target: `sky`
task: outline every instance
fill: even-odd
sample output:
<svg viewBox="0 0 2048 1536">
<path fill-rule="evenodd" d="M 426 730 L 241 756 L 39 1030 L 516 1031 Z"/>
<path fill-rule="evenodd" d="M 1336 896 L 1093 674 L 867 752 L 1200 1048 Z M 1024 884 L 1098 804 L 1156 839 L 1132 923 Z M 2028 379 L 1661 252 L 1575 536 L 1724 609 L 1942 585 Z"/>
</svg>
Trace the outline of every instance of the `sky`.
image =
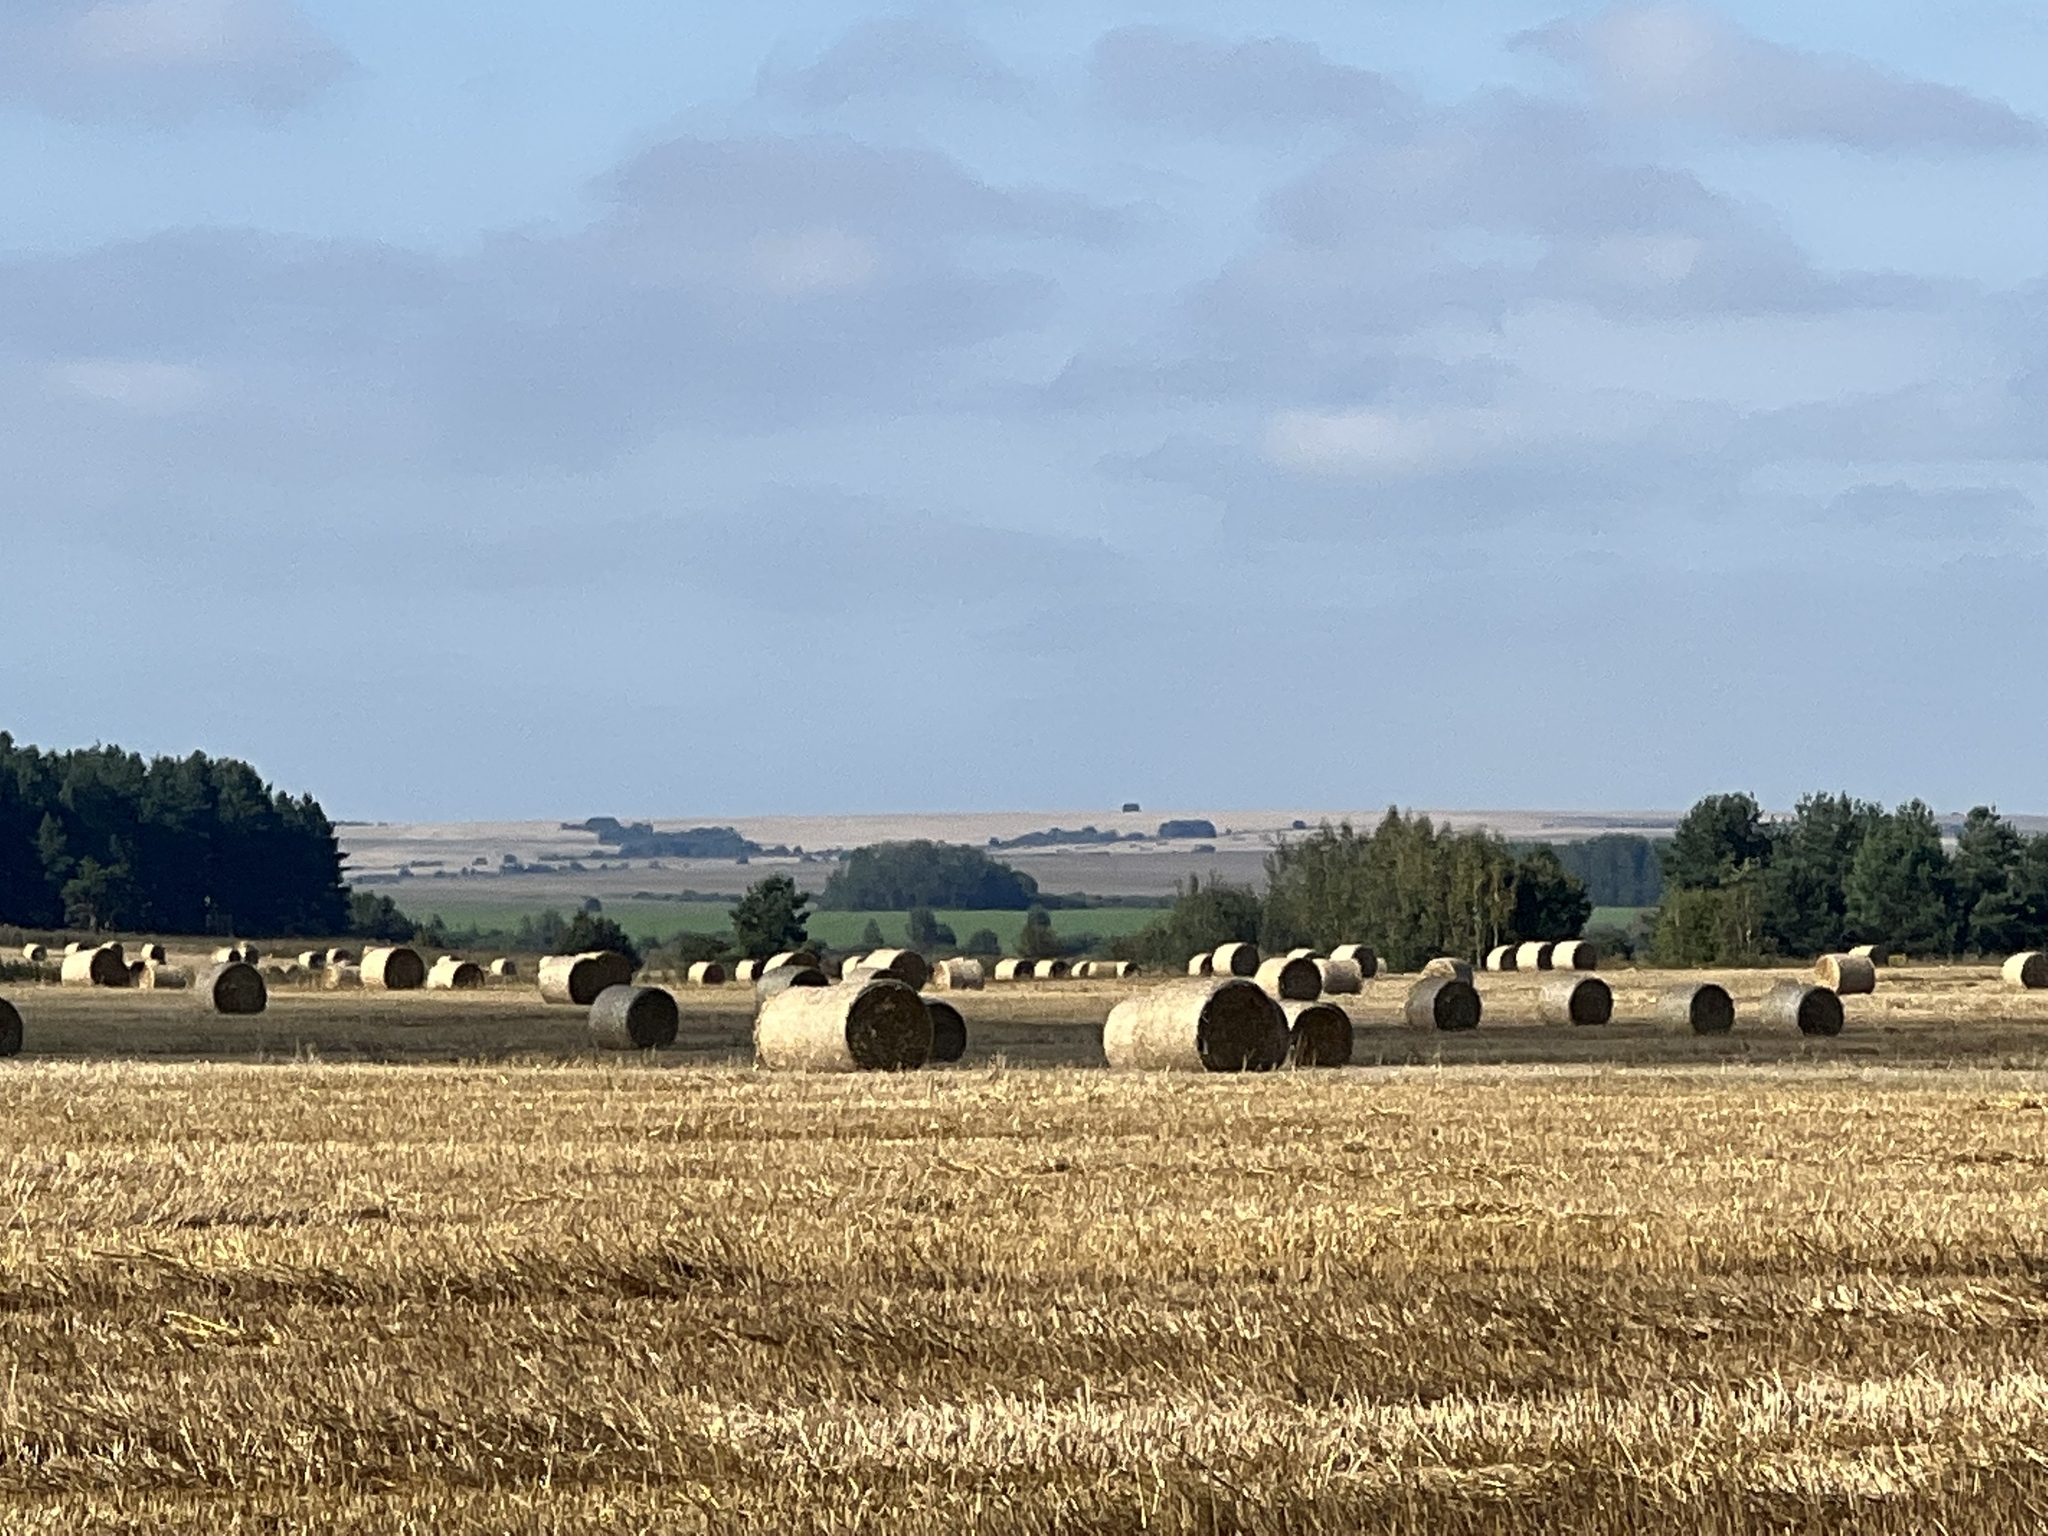
<svg viewBox="0 0 2048 1536">
<path fill-rule="evenodd" d="M 0 598 L 0 728 L 27 742 L 237 755 L 341 817 L 396 820 L 1152 805 L 1662 808 L 1738 787 L 1782 807 L 1810 789 L 2048 812 L 2048 9 L 2007 0 L 1931 5 L 1258 3 L 867 6 L 399 0 L 7 0 L 0 8 L 0 527 L 13 577 Z"/>
</svg>

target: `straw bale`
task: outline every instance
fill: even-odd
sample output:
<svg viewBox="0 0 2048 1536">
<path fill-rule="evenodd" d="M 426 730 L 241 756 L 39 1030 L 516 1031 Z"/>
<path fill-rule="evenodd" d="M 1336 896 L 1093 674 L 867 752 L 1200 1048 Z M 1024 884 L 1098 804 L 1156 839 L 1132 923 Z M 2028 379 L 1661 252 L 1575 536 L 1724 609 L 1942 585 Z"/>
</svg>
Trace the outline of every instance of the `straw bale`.
<svg viewBox="0 0 2048 1536">
<path fill-rule="evenodd" d="M 1419 973 L 1425 978 L 1439 978 L 1448 977 L 1461 980 L 1469 984 L 1473 976 L 1473 969 L 1470 963 L 1455 957 L 1442 956 L 1431 959 Z"/>
<path fill-rule="evenodd" d="M 1597 946 L 1585 940 L 1574 939 L 1560 942 L 1554 946 L 1552 954 L 1552 967 L 1557 970 L 1591 971 L 1598 969 L 1599 957 Z"/>
<path fill-rule="evenodd" d="M 428 973 L 425 985 L 429 990 L 466 990 L 481 989 L 486 983 L 485 973 L 481 965 L 453 956 L 441 956 Z"/>
<path fill-rule="evenodd" d="M 48 951 L 46 947 L 40 944 L 30 943 L 23 946 L 22 951 L 22 958 L 30 963 L 41 964 L 48 960 Z"/>
<path fill-rule="evenodd" d="M 1288 951 L 1286 958 L 1293 959 L 1313 959 L 1318 958 L 1316 951 L 1310 947 L 1297 947 Z"/>
<path fill-rule="evenodd" d="M 1214 974 L 1218 976 L 1233 976 L 1249 978 L 1256 976 L 1261 962 L 1259 951 L 1253 943 L 1233 942 L 1219 946 L 1214 952 Z"/>
<path fill-rule="evenodd" d="M 1692 982 L 1670 986 L 1660 996 L 1655 1010 L 1658 1023 L 1674 1026 L 1683 1026 L 1698 1034 L 1724 1034 L 1733 1028 L 1736 1016 L 1733 1000 L 1725 988 L 1711 982 Z"/>
<path fill-rule="evenodd" d="M 140 959 L 135 959 L 127 962 L 128 978 L 128 985 L 132 987 L 140 986 L 143 974 L 149 969 L 148 962 Z"/>
<path fill-rule="evenodd" d="M 1852 954 L 1830 954 L 1819 957 L 1814 968 L 1815 981 L 1842 996 L 1874 993 L 1877 980 L 1875 965 L 1869 958 Z"/>
<path fill-rule="evenodd" d="M 321 974 L 322 985 L 328 990 L 351 990 L 360 988 L 364 985 L 362 970 L 359 965 L 343 963 L 329 965 Z"/>
<path fill-rule="evenodd" d="M 1314 960 L 1304 956 L 1295 958 L 1275 957 L 1264 961 L 1256 972 L 1255 981 L 1278 999 L 1284 1001 L 1314 1001 L 1322 993 L 1322 975 Z"/>
<path fill-rule="evenodd" d="M 1613 994 L 1607 983 L 1595 975 L 1564 975 L 1543 983 L 1538 993 L 1538 1014 L 1545 1024 L 1604 1025 L 1611 1021 L 1613 1010 Z"/>
<path fill-rule="evenodd" d="M 863 962 L 864 956 L 859 952 L 851 952 L 837 961 L 836 974 L 840 979 L 844 979 Z"/>
<path fill-rule="evenodd" d="M 674 996 L 663 988 L 616 984 L 603 989 L 589 1007 L 588 1026 L 591 1042 L 599 1048 L 617 1050 L 648 1050 L 672 1045 L 678 1035 L 679 1011 Z"/>
<path fill-rule="evenodd" d="M 1363 978 L 1370 979 L 1380 972 L 1377 954 L 1370 945 L 1348 943 L 1334 946 L 1328 958 L 1338 961 L 1351 961 L 1358 964 Z"/>
<path fill-rule="evenodd" d="M 916 990 L 922 990 L 930 980 L 930 966 L 922 955 L 912 949 L 882 949 L 871 953 L 863 959 L 862 966 L 893 977 Z"/>
<path fill-rule="evenodd" d="M 1848 951 L 1851 956 L 1867 959 L 1876 967 L 1884 967 L 1891 963 L 1892 953 L 1888 945 L 1877 943 L 1852 946 Z"/>
<path fill-rule="evenodd" d="M 1503 944 L 1491 948 L 1484 959 L 1483 969 L 1488 972 L 1512 972 L 1516 970 L 1517 945 Z"/>
<path fill-rule="evenodd" d="M 328 961 L 327 952 L 323 950 L 309 950 L 298 953 L 297 962 L 302 968 L 310 971 L 324 968 Z"/>
<path fill-rule="evenodd" d="M 2001 974 L 2006 985 L 2015 989 L 2034 990 L 2048 988 L 2048 952 L 2031 951 L 2014 954 L 2004 962 Z"/>
<path fill-rule="evenodd" d="M 1034 980 L 1051 980 L 1066 979 L 1070 973 L 1070 964 L 1063 959 L 1049 958 L 1038 960 L 1033 964 L 1031 973 Z"/>
<path fill-rule="evenodd" d="M 360 969 L 361 977 L 365 986 L 394 991 L 409 991 L 421 988 L 426 981 L 427 967 L 421 956 L 409 946 L 389 946 L 366 950 Z"/>
<path fill-rule="evenodd" d="M 105 945 L 91 949 L 81 949 L 66 955 L 61 963 L 60 980 L 65 985 L 123 988 L 129 986 L 131 981 L 129 969 L 118 945 Z"/>
<path fill-rule="evenodd" d="M 777 953 L 763 963 L 763 974 L 786 967 L 806 968 L 822 968 L 819 956 L 812 950 L 801 949 Z"/>
<path fill-rule="evenodd" d="M 139 959 L 145 962 L 162 964 L 168 961 L 168 954 L 164 945 L 154 942 L 145 942 L 138 947 L 134 955 L 130 958 Z"/>
<path fill-rule="evenodd" d="M 1012 982 L 1030 979 L 1032 962 L 1018 958 L 1008 958 L 997 961 L 994 973 L 994 979 L 999 982 Z"/>
<path fill-rule="evenodd" d="M 933 968 L 932 985 L 941 990 L 983 990 L 987 978 L 979 959 L 957 957 L 940 962 Z"/>
<path fill-rule="evenodd" d="M 1779 984 L 1766 994 L 1760 1006 L 1760 1022 L 1769 1027 L 1795 1027 L 1804 1035 L 1834 1036 L 1841 1033 L 1844 1023 L 1844 1012 L 1838 994 L 1828 987 L 1788 981 Z"/>
<path fill-rule="evenodd" d="M 23 1045 L 24 1028 L 22 1016 L 12 1003 L 0 998 L 0 1057 L 12 1057 L 19 1053 Z"/>
<path fill-rule="evenodd" d="M 1353 960 L 1326 959 L 1313 962 L 1317 967 L 1322 995 L 1352 995 L 1362 992 L 1363 975 L 1357 962 Z"/>
<path fill-rule="evenodd" d="M 592 951 L 570 956 L 549 956 L 542 959 L 538 971 L 538 987 L 544 1002 L 587 1007 L 594 1003 L 600 993 L 611 986 L 631 985 L 633 966 L 627 957 L 614 951 Z"/>
<path fill-rule="evenodd" d="M 78 953 L 91 947 L 80 941 L 73 940 L 66 943 L 62 951 L 63 955 L 68 956 Z"/>
<path fill-rule="evenodd" d="M 1325 1002 L 1288 1001 L 1282 1004 L 1290 1032 L 1290 1061 L 1298 1068 L 1340 1067 L 1349 1063 L 1353 1052 L 1353 1026 L 1347 1013 L 1338 1005 Z"/>
<path fill-rule="evenodd" d="M 328 951 L 326 963 L 330 966 L 359 964 L 359 958 L 354 951 L 344 947 L 337 947 Z"/>
<path fill-rule="evenodd" d="M 132 983 L 142 989 L 157 990 L 183 990 L 191 985 L 192 977 L 186 970 L 166 964 L 145 963 L 144 973 Z"/>
<path fill-rule="evenodd" d="M 1409 992 L 1404 1009 L 1407 1022 L 1414 1028 L 1458 1031 L 1474 1029 L 1479 1025 L 1483 1010 L 1480 996 L 1468 978 L 1450 974 L 1424 975 Z"/>
<path fill-rule="evenodd" d="M 927 1064 L 933 1049 L 933 1017 L 916 990 L 894 976 L 878 976 L 856 986 L 788 989 L 762 1003 L 755 1022 L 756 1064 L 770 1070 L 845 1072 L 864 1070 L 912 1070 Z"/>
<path fill-rule="evenodd" d="M 199 1005 L 215 1013 L 243 1016 L 262 1014 L 267 1006 L 267 987 L 263 977 L 256 967 L 245 962 L 229 962 L 210 966 L 200 974 L 194 991 Z"/>
<path fill-rule="evenodd" d="M 1549 970 L 1553 968 L 1555 944 L 1545 941 L 1528 941 L 1518 947 L 1516 957 L 1516 970 L 1521 971 Z"/>
<path fill-rule="evenodd" d="M 727 981 L 727 973 L 723 964 L 714 960 L 695 962 L 688 968 L 687 977 L 690 984 L 700 986 L 721 986 Z"/>
<path fill-rule="evenodd" d="M 1122 980 L 1138 974 L 1140 967 L 1134 962 L 1123 960 L 1097 960 L 1089 963 L 1089 977 L 1096 980 L 1111 979 Z"/>
<path fill-rule="evenodd" d="M 757 959 L 750 958 L 740 960 L 735 966 L 733 975 L 735 980 L 742 983 L 752 983 L 759 979 L 764 970 L 763 962 Z"/>
<path fill-rule="evenodd" d="M 944 999 L 928 998 L 924 1002 L 932 1024 L 932 1044 L 929 1061 L 933 1063 L 955 1063 L 963 1058 L 967 1045 L 967 1028 L 965 1018 L 957 1007 Z"/>
<path fill-rule="evenodd" d="M 488 974 L 493 977 L 508 979 L 517 978 L 520 969 L 516 960 L 509 957 L 498 957 L 490 961 L 487 967 Z"/>
<path fill-rule="evenodd" d="M 1186 974 L 1191 977 L 1206 977 L 1214 974 L 1214 952 L 1205 952 L 1192 957 L 1187 961 Z"/>
<path fill-rule="evenodd" d="M 767 970 L 754 985 L 757 1000 L 764 1000 L 792 987 L 807 988 L 830 987 L 831 981 L 821 967 L 786 965 Z"/>
<path fill-rule="evenodd" d="M 1121 1069 L 1225 1072 L 1273 1070 L 1285 1061 L 1290 1043 L 1287 1017 L 1278 1002 L 1254 981 L 1226 976 L 1173 982 L 1141 992 L 1118 1003 L 1111 1011 L 1103 1031 L 1103 1048 L 1110 1067 Z"/>
</svg>

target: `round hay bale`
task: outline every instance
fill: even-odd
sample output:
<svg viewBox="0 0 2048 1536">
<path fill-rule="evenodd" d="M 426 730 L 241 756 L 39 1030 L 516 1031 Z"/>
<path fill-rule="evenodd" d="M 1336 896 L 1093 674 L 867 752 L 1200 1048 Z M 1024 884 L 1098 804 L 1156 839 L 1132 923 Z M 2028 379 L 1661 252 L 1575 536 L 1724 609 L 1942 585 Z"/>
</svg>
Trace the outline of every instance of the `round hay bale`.
<svg viewBox="0 0 2048 1536">
<path fill-rule="evenodd" d="M 165 963 L 168 959 L 167 950 L 163 944 L 151 942 L 145 942 L 138 947 L 133 957 L 148 963 Z"/>
<path fill-rule="evenodd" d="M 1333 959 L 1312 962 L 1317 966 L 1320 980 L 1320 990 L 1323 995 L 1354 995 L 1362 992 L 1363 974 L 1356 961 Z"/>
<path fill-rule="evenodd" d="M 23 1045 L 24 1029 L 22 1016 L 14 1005 L 6 999 L 0 999 L 0 1057 L 12 1057 L 19 1053 Z"/>
<path fill-rule="evenodd" d="M 591 1003 L 588 1024 L 591 1042 L 602 1049 L 625 1050 L 648 1050 L 672 1045 L 678 1035 L 679 1013 L 675 999 L 666 989 L 619 984 L 605 987 Z"/>
<path fill-rule="evenodd" d="M 739 961 L 733 971 L 734 980 L 743 983 L 752 983 L 758 980 L 764 969 L 763 964 L 760 960 L 750 958 Z"/>
<path fill-rule="evenodd" d="M 1030 979 L 1032 962 L 1018 958 L 1008 958 L 997 961 L 993 978 L 999 982 L 1012 982 Z"/>
<path fill-rule="evenodd" d="M 239 946 L 240 953 L 238 957 L 242 964 L 257 965 L 263 958 L 261 950 L 252 943 L 244 943 Z"/>
<path fill-rule="evenodd" d="M 392 991 L 407 991 L 420 989 L 426 981 L 427 967 L 421 956 L 409 946 L 389 946 L 366 950 L 360 969 L 364 985 Z"/>
<path fill-rule="evenodd" d="M 363 987 L 363 974 L 360 966 L 352 964 L 334 964 L 326 968 L 321 975 L 322 985 L 328 990 L 353 990 Z"/>
<path fill-rule="evenodd" d="M 1219 946 L 1213 953 L 1213 974 L 1219 976 L 1232 976 L 1248 978 L 1256 976 L 1261 962 L 1261 957 L 1255 944 L 1234 942 Z"/>
<path fill-rule="evenodd" d="M 1353 1025 L 1348 1015 L 1340 1006 L 1325 1002 L 1290 1001 L 1282 1004 L 1290 1032 L 1290 1062 L 1297 1068 L 1341 1067 L 1349 1063 L 1353 1050 Z"/>
<path fill-rule="evenodd" d="M 1441 956 L 1432 959 L 1425 965 L 1420 974 L 1425 978 L 1437 978 L 1450 977 L 1470 983 L 1473 975 L 1473 969 L 1470 963 L 1455 957 Z"/>
<path fill-rule="evenodd" d="M 1214 975 L 1214 952 L 1205 952 L 1192 957 L 1187 961 L 1186 974 L 1191 977 L 1205 977 Z"/>
<path fill-rule="evenodd" d="M 1613 1012 L 1613 996 L 1608 984 L 1596 976 L 1582 975 L 1565 975 L 1544 983 L 1538 993 L 1538 1013 L 1543 1023 L 1594 1026 L 1610 1023 Z"/>
<path fill-rule="evenodd" d="M 980 960 L 966 957 L 957 957 L 942 961 L 932 969 L 932 986 L 942 990 L 983 990 L 986 978 Z"/>
<path fill-rule="evenodd" d="M 1827 954 L 1817 960 L 1814 972 L 1816 982 L 1840 995 L 1861 995 L 1873 993 L 1877 982 L 1876 967 L 1869 958 L 1852 954 Z"/>
<path fill-rule="evenodd" d="M 1848 951 L 1851 956 L 1869 960 L 1876 967 L 1884 967 L 1891 963 L 1892 953 L 1888 945 L 1877 943 L 1852 946 Z"/>
<path fill-rule="evenodd" d="M 756 1064 L 769 1070 L 846 1072 L 864 1070 L 913 1070 L 927 1064 L 933 1049 L 933 1024 L 930 1012 L 916 990 L 894 976 L 879 976 L 857 986 L 787 989 L 762 1003 L 755 1024 Z"/>
<path fill-rule="evenodd" d="M 1038 960 L 1033 964 L 1031 974 L 1033 980 L 1053 980 L 1066 979 L 1070 973 L 1070 963 L 1062 959 L 1049 958 Z"/>
<path fill-rule="evenodd" d="M 1333 947 L 1329 959 L 1337 961 L 1351 961 L 1358 964 L 1363 979 L 1372 979 L 1379 971 L 1379 963 L 1375 952 L 1370 945 L 1348 943 Z"/>
<path fill-rule="evenodd" d="M 838 960 L 836 974 L 840 979 L 844 979 L 863 962 L 864 956 L 859 952 L 852 952 Z"/>
<path fill-rule="evenodd" d="M 1461 1031 L 1478 1028 L 1483 1010 L 1480 996 L 1468 978 L 1450 974 L 1424 975 L 1409 992 L 1404 1010 L 1407 1021 L 1414 1028 L 1446 1031 Z"/>
<path fill-rule="evenodd" d="M 182 990 L 190 987 L 192 978 L 184 969 L 167 965 L 147 964 L 143 975 L 134 984 L 144 989 L 155 990 Z"/>
<path fill-rule="evenodd" d="M 1556 943 L 1552 953 L 1552 967 L 1557 970 L 1591 971 L 1598 969 L 1599 957 L 1597 946 L 1587 941 L 1575 939 Z"/>
<path fill-rule="evenodd" d="M 65 955 L 60 968 L 60 982 L 67 985 L 124 988 L 130 985 L 130 971 L 118 946 L 109 945 L 91 949 L 81 949 Z"/>
<path fill-rule="evenodd" d="M 2001 975 L 2006 985 L 2015 989 L 2034 990 L 2048 988 L 2048 952 L 2031 951 L 2016 954 L 2008 958 L 2002 966 Z"/>
<path fill-rule="evenodd" d="M 1656 1019 L 1660 1024 L 1685 1027 L 1698 1034 L 1720 1034 L 1732 1031 L 1736 1016 L 1735 1004 L 1726 989 L 1714 983 L 1682 983 L 1668 988 L 1661 994 L 1656 1007 Z"/>
<path fill-rule="evenodd" d="M 786 967 L 807 968 L 821 968 L 820 958 L 815 952 L 805 949 L 777 953 L 763 963 L 763 974 Z"/>
<path fill-rule="evenodd" d="M 610 987 L 631 985 L 633 964 L 625 956 L 613 951 L 594 951 L 568 956 L 550 956 L 542 958 L 538 972 L 538 987 L 543 1000 L 550 1003 L 587 1007 L 595 1002 L 599 994 Z"/>
<path fill-rule="evenodd" d="M 1839 996 L 1829 987 L 1788 981 L 1778 985 L 1765 995 L 1760 1006 L 1760 1021 L 1769 1027 L 1795 1027 L 1804 1035 L 1833 1036 L 1841 1034 L 1844 1023 L 1844 1012 Z"/>
<path fill-rule="evenodd" d="M 31 963 L 40 964 L 45 963 L 48 959 L 48 951 L 46 947 L 40 944 L 30 943 L 23 946 L 21 953 L 24 960 Z"/>
<path fill-rule="evenodd" d="M 323 968 L 328 962 L 327 952 L 323 950 L 309 950 L 298 953 L 297 962 L 302 968 L 310 971 Z"/>
<path fill-rule="evenodd" d="M 819 988 L 830 986 L 831 982 L 821 967 L 785 965 L 766 971 L 755 984 L 756 999 L 763 1001 L 792 987 Z"/>
<path fill-rule="evenodd" d="M 963 1059 L 967 1045 L 967 1028 L 965 1019 L 958 1008 L 944 999 L 929 998 L 924 1001 L 932 1023 L 932 1043 L 929 1061 L 933 1063 L 954 1063 Z"/>
<path fill-rule="evenodd" d="M 1521 971 L 1549 970 L 1553 968 L 1555 944 L 1545 941 L 1530 941 L 1519 945 L 1516 954 L 1516 970 Z"/>
<path fill-rule="evenodd" d="M 349 949 L 337 947 L 328 951 L 327 958 L 327 965 L 347 965 L 359 963 L 359 958 L 355 952 Z"/>
<path fill-rule="evenodd" d="M 727 981 L 727 973 L 725 967 L 717 960 L 695 962 L 688 968 L 687 977 L 690 984 L 698 986 L 721 986 Z"/>
<path fill-rule="evenodd" d="M 74 940 L 66 943 L 62 951 L 63 955 L 68 956 L 81 952 L 89 947 L 82 942 Z"/>
<path fill-rule="evenodd" d="M 871 953 L 863 959 L 862 966 L 893 977 L 920 992 L 930 980 L 930 966 L 922 955 L 912 949 L 883 949 Z"/>
<path fill-rule="evenodd" d="M 1309 1002 L 1318 998 L 1322 991 L 1322 975 L 1314 960 L 1304 957 L 1277 957 L 1263 961 L 1255 975 L 1256 982 L 1279 1000 Z"/>
<path fill-rule="evenodd" d="M 141 985 L 143 976 L 149 969 L 149 963 L 140 959 L 136 959 L 127 962 L 128 978 L 128 986 L 137 987 Z"/>
<path fill-rule="evenodd" d="M 486 981 L 485 971 L 479 964 L 451 956 L 443 956 L 438 959 L 428 973 L 425 985 L 428 990 L 471 990 L 484 988 Z"/>
<path fill-rule="evenodd" d="M 1092 961 L 1090 973 L 1091 979 L 1100 980 L 1123 980 L 1128 979 L 1140 973 L 1141 967 L 1135 962 L 1123 960 Z"/>
<path fill-rule="evenodd" d="M 245 962 L 228 962 L 210 966 L 200 974 L 194 991 L 200 1006 L 218 1014 L 244 1016 L 262 1014 L 267 1006 L 267 985 L 256 967 Z"/>
<path fill-rule="evenodd" d="M 1111 1009 L 1102 1037 L 1109 1066 L 1120 1069 L 1226 1072 L 1272 1070 L 1285 1062 L 1290 1044 L 1287 1015 L 1266 990 L 1250 980 L 1219 975 L 1205 980 L 1174 982 L 1128 997 Z"/>
<path fill-rule="evenodd" d="M 1488 972 L 1512 972 L 1516 970 L 1516 957 L 1518 946 L 1504 944 L 1496 946 L 1490 950 L 1485 958 L 1483 969 Z"/>
<path fill-rule="evenodd" d="M 1308 947 L 1297 947 L 1288 951 L 1286 958 L 1293 959 L 1313 959 L 1318 958 L 1315 949 Z"/>
<path fill-rule="evenodd" d="M 507 956 L 492 959 L 487 968 L 489 975 L 496 978 L 511 979 L 518 977 L 519 969 L 517 961 Z"/>
</svg>

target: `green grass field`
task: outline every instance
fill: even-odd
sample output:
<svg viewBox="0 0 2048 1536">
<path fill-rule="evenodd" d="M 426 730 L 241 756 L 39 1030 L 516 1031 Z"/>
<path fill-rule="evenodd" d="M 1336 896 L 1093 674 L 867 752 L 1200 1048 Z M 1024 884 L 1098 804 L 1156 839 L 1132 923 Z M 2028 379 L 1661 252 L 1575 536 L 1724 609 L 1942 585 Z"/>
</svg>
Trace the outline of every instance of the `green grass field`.
<svg viewBox="0 0 2048 1536">
<path fill-rule="evenodd" d="M 637 939 L 651 937 L 663 941 L 680 932 L 716 933 L 729 927 L 730 902 L 674 902 L 622 899 L 604 902 L 604 912 Z M 418 921 L 437 914 L 451 930 L 514 931 L 522 917 L 538 917 L 551 903 L 501 903 L 454 901 L 420 904 L 402 903 L 406 913 Z M 878 923 L 887 944 L 907 943 L 907 914 L 903 912 L 832 912 L 812 913 L 808 929 L 813 940 L 841 950 L 857 945 L 870 918 Z M 1156 908 L 1106 908 L 1051 912 L 1055 932 L 1067 938 L 1091 933 L 1107 938 L 1133 933 L 1164 913 Z M 942 911 L 935 915 L 954 930 L 961 943 L 982 927 L 994 930 L 1006 948 L 1014 943 L 1025 917 L 1021 911 Z M 577 909 L 574 903 L 554 903 L 554 909 L 569 917 Z"/>
<path fill-rule="evenodd" d="M 1606 927 L 1626 929 L 1636 926 L 1639 920 L 1657 909 L 1650 907 L 1595 906 L 1587 922 L 1587 928 Z"/>
</svg>

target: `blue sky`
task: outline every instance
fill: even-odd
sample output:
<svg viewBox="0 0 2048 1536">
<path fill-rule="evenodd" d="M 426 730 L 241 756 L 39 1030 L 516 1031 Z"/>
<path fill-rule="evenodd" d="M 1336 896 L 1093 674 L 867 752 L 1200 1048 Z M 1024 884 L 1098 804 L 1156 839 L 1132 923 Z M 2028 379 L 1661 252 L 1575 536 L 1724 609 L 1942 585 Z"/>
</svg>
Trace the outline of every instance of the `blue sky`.
<svg viewBox="0 0 2048 1536">
<path fill-rule="evenodd" d="M 235 753 L 352 817 L 762 813 L 1105 804 L 1671 806 L 1732 786 L 1784 804 L 1808 787 L 2046 810 L 2048 553 L 2048 14 L 2033 6 L 1388 5 L 583 7 L 311 0 L 14 0 L 0 16 L 0 522 L 16 573 L 0 616 L 4 726 L 25 740 Z"/>
</svg>

